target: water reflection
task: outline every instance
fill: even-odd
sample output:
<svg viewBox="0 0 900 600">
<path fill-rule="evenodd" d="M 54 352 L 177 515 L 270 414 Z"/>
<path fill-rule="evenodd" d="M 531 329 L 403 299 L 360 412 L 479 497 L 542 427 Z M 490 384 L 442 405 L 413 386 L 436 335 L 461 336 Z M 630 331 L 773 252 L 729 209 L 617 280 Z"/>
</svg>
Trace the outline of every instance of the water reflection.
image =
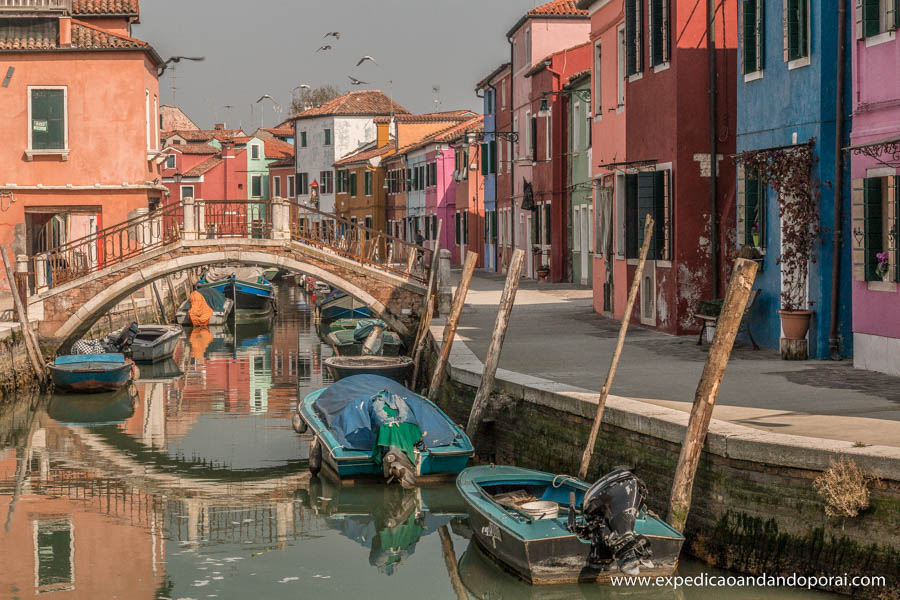
<svg viewBox="0 0 900 600">
<path fill-rule="evenodd" d="M 170 361 L 141 367 L 140 378 L 132 389 L 100 396 L 57 396 L 22 398 L 0 410 L 0 599 L 44 597 L 157 599 L 194 598 L 368 597 L 373 598 L 540 598 L 673 597 L 669 591 L 612 590 L 595 586 L 535 588 L 518 581 L 471 545 L 465 508 L 453 484 L 409 490 L 377 484 L 348 485 L 323 478 L 310 479 L 305 468 L 309 437 L 295 434 L 288 423 L 298 398 L 331 382 L 321 366 L 331 351 L 320 342 L 309 301 L 292 284 L 279 285 L 279 312 L 274 323 L 254 323 L 191 333 Z M 679 598 L 713 597 L 702 590 L 687 590 Z M 710 569 L 686 560 L 679 571 Z M 730 596 L 753 598 L 752 591 Z"/>
</svg>

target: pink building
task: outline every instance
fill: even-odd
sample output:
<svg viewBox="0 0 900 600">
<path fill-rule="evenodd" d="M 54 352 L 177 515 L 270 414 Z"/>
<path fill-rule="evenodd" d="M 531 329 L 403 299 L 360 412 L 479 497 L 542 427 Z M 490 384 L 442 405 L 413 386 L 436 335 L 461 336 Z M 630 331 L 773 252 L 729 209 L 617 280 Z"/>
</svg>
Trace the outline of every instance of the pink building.
<svg viewBox="0 0 900 600">
<path fill-rule="evenodd" d="M 852 88 L 853 108 L 850 157 L 852 182 L 852 230 L 844 233 L 844 239 L 852 239 L 853 249 L 852 318 L 854 367 L 900 375 L 900 295 L 896 286 L 900 280 L 900 261 L 898 257 L 898 211 L 900 207 L 900 182 L 898 176 L 900 141 L 900 80 L 897 75 L 900 64 L 900 40 L 896 38 L 897 16 L 894 11 L 880 9 L 873 15 L 868 14 L 856 24 L 855 41 L 852 46 Z"/>
</svg>

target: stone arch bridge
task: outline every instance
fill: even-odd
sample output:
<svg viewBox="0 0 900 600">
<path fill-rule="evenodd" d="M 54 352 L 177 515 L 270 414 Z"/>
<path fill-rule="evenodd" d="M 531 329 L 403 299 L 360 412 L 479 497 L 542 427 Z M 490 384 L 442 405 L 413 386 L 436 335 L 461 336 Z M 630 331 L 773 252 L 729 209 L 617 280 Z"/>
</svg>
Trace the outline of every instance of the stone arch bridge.
<svg viewBox="0 0 900 600">
<path fill-rule="evenodd" d="M 33 257 L 34 293 L 28 298 L 29 315 L 40 320 L 38 332 L 43 347 L 54 353 L 83 336 L 102 315 L 140 288 L 173 273 L 219 264 L 272 267 L 310 275 L 359 299 L 402 335 L 410 336 L 415 330 L 423 306 L 433 252 L 336 216 L 276 198 L 268 203 L 205 202 L 188 198 L 182 203 L 175 203 Z"/>
</svg>

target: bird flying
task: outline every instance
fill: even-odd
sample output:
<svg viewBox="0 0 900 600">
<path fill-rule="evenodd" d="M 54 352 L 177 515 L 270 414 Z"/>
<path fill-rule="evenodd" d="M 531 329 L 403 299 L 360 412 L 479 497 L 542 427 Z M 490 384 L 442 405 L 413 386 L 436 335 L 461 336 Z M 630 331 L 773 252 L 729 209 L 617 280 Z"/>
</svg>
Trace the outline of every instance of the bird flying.
<svg viewBox="0 0 900 600">
<path fill-rule="evenodd" d="M 350 80 L 352 85 L 368 85 L 368 82 L 365 82 L 348 75 L 348 77 Z"/>
<path fill-rule="evenodd" d="M 323 37 L 323 39 L 328 37 L 330 36 L 335 38 L 336 39 L 340 39 L 341 35 L 340 32 L 334 31 L 335 32 L 330 32 L 326 33 Z"/>
<path fill-rule="evenodd" d="M 178 56 L 173 56 L 164 62 L 161 67 L 158 68 L 158 76 L 161 77 L 166 70 L 169 64 L 174 63 L 178 63 L 184 60 L 199 62 L 205 60 L 205 56 L 196 57 Z"/>
<path fill-rule="evenodd" d="M 378 64 L 376 61 L 372 56 L 366 55 L 360 59 L 356 65 L 357 67 L 361 65 L 366 61 L 370 61 L 374 64 Z"/>
<path fill-rule="evenodd" d="M 275 102 L 274 98 L 272 98 L 269 94 L 265 94 L 259 98 L 256 102 L 258 103 L 265 99 L 269 99 Z"/>
<path fill-rule="evenodd" d="M 294 91 L 298 89 L 304 90 L 308 90 L 311 89 L 309 85 L 305 84 L 302 84 L 297 86 L 291 91 Z"/>
<path fill-rule="evenodd" d="M 329 45 L 324 45 L 317 49 L 316 53 L 317 52 L 331 50 L 333 46 Z"/>
</svg>

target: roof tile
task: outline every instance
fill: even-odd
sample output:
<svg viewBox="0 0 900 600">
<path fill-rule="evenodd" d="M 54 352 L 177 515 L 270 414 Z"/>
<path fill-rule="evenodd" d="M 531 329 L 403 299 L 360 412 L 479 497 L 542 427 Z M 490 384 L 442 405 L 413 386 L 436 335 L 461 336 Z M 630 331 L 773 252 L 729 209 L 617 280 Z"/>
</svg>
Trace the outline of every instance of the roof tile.
<svg viewBox="0 0 900 600">
<path fill-rule="evenodd" d="M 363 90 L 361 91 L 351 91 L 329 101 L 318 107 L 295 114 L 291 118 L 298 119 L 334 115 L 360 116 L 377 115 L 404 114 L 410 112 L 399 104 L 393 101 L 379 90 Z"/>
<path fill-rule="evenodd" d="M 186 177 L 198 177 L 208 172 L 223 162 L 225 161 L 219 153 L 198 164 L 183 174 Z"/>
<path fill-rule="evenodd" d="M 73 0 L 73 14 L 77 16 L 84 15 L 100 16 L 125 15 L 139 15 L 139 0 Z"/>
<path fill-rule="evenodd" d="M 211 155 L 216 154 L 220 151 L 212 146 L 202 143 L 194 143 L 190 144 L 183 144 L 168 146 L 184 154 L 203 155 Z"/>
<path fill-rule="evenodd" d="M 273 159 L 278 159 L 288 157 L 293 157 L 293 145 L 276 138 L 272 138 L 268 139 L 264 139 L 264 148 L 266 158 Z"/>
<path fill-rule="evenodd" d="M 588 10 L 578 9 L 576 0 L 553 0 L 531 10 L 526 13 L 528 15 L 560 15 L 583 16 L 588 16 Z"/>
</svg>

